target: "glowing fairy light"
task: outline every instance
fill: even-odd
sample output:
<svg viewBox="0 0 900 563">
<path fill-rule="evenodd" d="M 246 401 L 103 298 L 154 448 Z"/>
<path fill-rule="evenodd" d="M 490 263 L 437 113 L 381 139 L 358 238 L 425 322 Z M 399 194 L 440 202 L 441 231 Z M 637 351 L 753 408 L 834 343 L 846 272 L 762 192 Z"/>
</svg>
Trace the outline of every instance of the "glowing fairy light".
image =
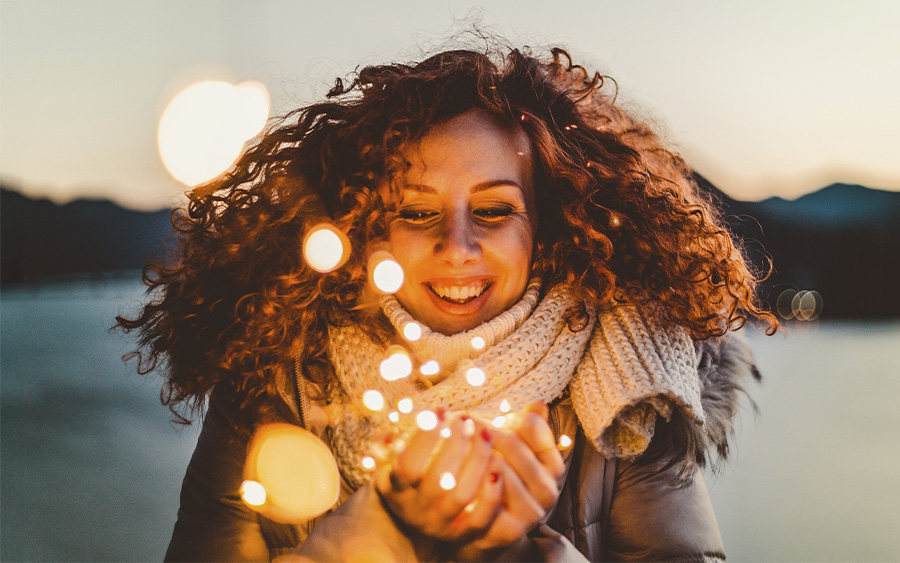
<svg viewBox="0 0 900 563">
<path fill-rule="evenodd" d="M 403 398 L 399 400 L 397 404 L 397 408 L 401 413 L 408 414 L 413 411 L 413 403 L 412 399 L 407 397 L 408 398 Z"/>
<path fill-rule="evenodd" d="M 389 420 L 394 423 L 400 422 L 399 421 L 399 414 L 397 411 L 393 411 L 388 414 L 388 416 Z"/>
<path fill-rule="evenodd" d="M 303 244 L 303 253 L 305 261 L 313 270 L 323 273 L 328 273 L 342 266 L 350 255 L 350 244 L 345 234 L 331 224 L 323 223 L 312 228 L 305 237 Z"/>
<path fill-rule="evenodd" d="M 440 372 L 440 367 L 437 361 L 433 360 L 429 360 L 420 366 L 420 371 L 423 375 L 430 376 L 435 375 Z"/>
<path fill-rule="evenodd" d="M 455 478 L 453 474 L 448 471 L 441 474 L 439 481 L 440 487 L 444 490 L 451 490 L 455 488 L 457 483 Z"/>
<path fill-rule="evenodd" d="M 506 417 L 501 415 L 494 418 L 492 421 L 493 426 L 497 427 L 498 428 L 503 427 L 506 422 L 507 418 Z"/>
<path fill-rule="evenodd" d="M 473 386 L 480 386 L 484 384 L 486 380 L 486 376 L 484 371 L 478 367 L 474 367 L 466 370 L 466 379 L 469 384 Z"/>
<path fill-rule="evenodd" d="M 409 341 L 416 341 L 420 339 L 423 333 L 421 325 L 415 322 L 410 322 L 403 326 L 403 336 Z"/>
<path fill-rule="evenodd" d="M 562 434 L 559 439 L 559 440 L 558 444 L 560 448 L 567 448 L 571 446 L 572 444 L 572 440 L 568 435 L 564 434 Z"/>
<path fill-rule="evenodd" d="M 266 498 L 266 492 L 264 487 L 259 482 L 251 480 L 246 480 L 241 483 L 240 492 L 241 496 L 245 503 L 252 506 L 261 506 L 265 504 Z"/>
<path fill-rule="evenodd" d="M 382 377 L 388 381 L 393 381 L 407 377 L 412 373 L 413 366 L 412 361 L 407 351 L 400 346 L 395 345 L 388 348 L 386 357 L 381 363 L 379 367 L 379 371 Z"/>
<path fill-rule="evenodd" d="M 378 250 L 369 257 L 368 268 L 371 283 L 378 291 L 384 294 L 391 294 L 395 293 L 402 287 L 404 279 L 404 273 L 402 267 L 390 253 L 384 250 Z"/>
<path fill-rule="evenodd" d="M 476 428 L 474 421 L 470 418 L 466 418 L 463 423 L 463 435 L 466 437 L 470 437 L 474 435 Z"/>
<path fill-rule="evenodd" d="M 340 473 L 334 457 L 328 446 L 312 433 L 293 424 L 275 423 L 261 426 L 255 433 L 251 441 L 244 470 L 245 484 L 242 488 L 241 495 L 250 507 L 267 517 L 280 522 L 297 523 L 319 515 L 331 508 L 338 499 L 340 491 Z M 261 500 L 260 487 L 265 494 L 264 504 L 258 504 Z M 259 487 L 248 482 L 258 483 Z"/>
<path fill-rule="evenodd" d="M 500 404 L 500 408 L 501 412 L 505 413 L 509 413 L 511 409 L 511 405 L 507 399 L 503 399 Z"/>
<path fill-rule="evenodd" d="M 440 435 L 444 438 L 448 438 L 451 437 L 452 433 L 450 429 L 449 428 L 445 428 L 440 431 Z"/>
<path fill-rule="evenodd" d="M 418 427 L 425 431 L 432 430 L 438 426 L 438 418 L 436 414 L 429 410 L 424 410 L 418 414 L 416 419 Z"/>
<path fill-rule="evenodd" d="M 376 464 L 374 458 L 373 458 L 369 456 L 366 456 L 362 458 L 362 464 L 364 468 L 368 469 L 372 469 L 374 468 Z"/>
<path fill-rule="evenodd" d="M 479 336 L 476 336 L 471 339 L 470 343 L 473 348 L 477 350 L 481 350 L 485 348 L 486 344 L 485 339 Z"/>
<path fill-rule="evenodd" d="M 160 119 L 157 141 L 160 157 L 167 170 L 179 181 L 189 186 L 194 186 L 210 181 L 224 172 L 236 161 L 244 147 L 245 142 L 259 133 L 265 125 L 269 114 L 269 97 L 265 87 L 257 82 L 246 82 L 236 85 L 218 81 L 203 81 L 192 85 L 178 93 L 168 104 Z"/>
<path fill-rule="evenodd" d="M 376 390 L 367 390 L 363 395 L 363 402 L 366 407 L 367 408 L 373 411 L 380 411 L 384 406 L 384 399 L 381 393 Z"/>
</svg>

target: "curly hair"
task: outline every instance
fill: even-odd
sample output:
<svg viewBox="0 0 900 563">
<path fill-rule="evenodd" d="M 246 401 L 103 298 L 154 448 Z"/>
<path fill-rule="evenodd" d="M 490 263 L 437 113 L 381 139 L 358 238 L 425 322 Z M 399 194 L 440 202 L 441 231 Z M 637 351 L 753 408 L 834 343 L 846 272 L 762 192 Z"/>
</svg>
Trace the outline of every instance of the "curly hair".
<svg viewBox="0 0 900 563">
<path fill-rule="evenodd" d="M 401 153 L 435 126 L 473 108 L 488 112 L 498 122 L 522 129 L 532 146 L 538 221 L 532 274 L 541 277 L 544 288 L 567 283 L 580 306 L 568 316 L 571 327 L 583 326 L 588 303 L 628 302 L 658 307 L 666 320 L 686 327 L 697 340 L 720 335 L 754 317 L 768 322 L 770 332 L 779 326 L 774 316 L 762 309 L 754 293 L 759 274 L 751 269 L 710 203 L 699 194 L 687 164 L 648 127 L 617 106 L 615 81 L 573 63 L 567 51 L 553 48 L 545 58 L 511 48 L 507 52 L 445 51 L 418 63 L 363 67 L 348 84 L 339 79 L 324 101 L 294 111 L 277 121 L 226 175 L 189 193 L 188 209 L 173 212 L 173 222 L 181 240 L 175 266 L 148 265 L 143 273 L 151 299 L 136 319 L 116 318 L 121 329 L 139 331 L 138 370 L 144 374 L 164 364 L 167 374 L 160 398 L 183 423 L 199 412 L 212 387 L 222 388 L 238 410 L 254 419 L 264 419 L 277 408 L 278 382 L 291 375 L 293 358 L 300 356 L 303 376 L 327 388 L 335 379 L 326 348 L 328 327 L 367 321 L 383 339 L 389 331 L 382 317 L 358 304 L 367 284 L 364 248 L 385 238 L 394 201 L 382 186 L 394 184 L 405 163 Z M 355 251 L 345 266 L 327 275 L 312 271 L 301 256 L 301 241 L 310 228 L 326 219 L 346 233 Z"/>
</svg>

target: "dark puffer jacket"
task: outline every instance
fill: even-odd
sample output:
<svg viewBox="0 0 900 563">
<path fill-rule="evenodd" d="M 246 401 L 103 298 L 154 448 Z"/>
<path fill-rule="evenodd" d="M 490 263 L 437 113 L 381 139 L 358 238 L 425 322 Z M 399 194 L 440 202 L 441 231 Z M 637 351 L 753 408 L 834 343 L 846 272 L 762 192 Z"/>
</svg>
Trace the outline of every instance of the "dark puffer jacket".
<svg viewBox="0 0 900 563">
<path fill-rule="evenodd" d="M 701 429 L 682 416 L 657 424 L 657 432 L 647 452 L 634 460 L 607 458 L 596 451 L 582 433 L 567 396 L 551 405 L 551 426 L 557 436 L 563 433 L 576 438 L 565 454 L 566 472 L 561 480 L 561 496 L 543 524 L 499 557 L 507 561 L 648 560 L 708 561 L 725 559 L 721 537 L 697 460 L 702 462 L 708 447 L 715 446 L 722 458 L 727 452 L 727 441 L 742 389 L 748 380 L 758 377 L 747 343 L 732 335 L 728 339 L 698 343 L 698 360 L 706 422 Z M 396 525 L 370 485 L 348 496 L 336 510 L 303 525 L 277 524 L 249 510 L 239 497 L 247 446 L 240 438 L 214 392 L 198 443 L 183 483 L 178 519 L 166 556 L 166 561 L 240 561 L 267 560 L 293 551 L 302 543 L 300 555 L 303 560 L 331 561 L 351 559 L 364 551 L 367 556 L 398 561 L 421 561 L 445 559 L 440 546 L 416 539 Z M 289 423 L 302 424 L 298 415 Z"/>
</svg>

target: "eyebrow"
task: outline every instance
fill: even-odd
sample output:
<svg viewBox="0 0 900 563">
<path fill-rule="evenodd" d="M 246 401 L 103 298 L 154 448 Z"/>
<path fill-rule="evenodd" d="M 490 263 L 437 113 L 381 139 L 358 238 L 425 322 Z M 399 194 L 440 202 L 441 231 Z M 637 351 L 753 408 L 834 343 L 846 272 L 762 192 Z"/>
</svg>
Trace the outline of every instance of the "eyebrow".
<svg viewBox="0 0 900 563">
<path fill-rule="evenodd" d="M 524 195 L 525 191 L 516 181 L 504 179 L 499 179 L 495 180 L 491 180 L 479 183 L 475 185 L 471 188 L 471 192 L 475 193 L 503 186 L 510 186 L 518 188 Z M 420 184 L 407 184 L 402 188 L 418 192 L 431 194 L 438 193 L 436 189 L 428 185 Z"/>
</svg>

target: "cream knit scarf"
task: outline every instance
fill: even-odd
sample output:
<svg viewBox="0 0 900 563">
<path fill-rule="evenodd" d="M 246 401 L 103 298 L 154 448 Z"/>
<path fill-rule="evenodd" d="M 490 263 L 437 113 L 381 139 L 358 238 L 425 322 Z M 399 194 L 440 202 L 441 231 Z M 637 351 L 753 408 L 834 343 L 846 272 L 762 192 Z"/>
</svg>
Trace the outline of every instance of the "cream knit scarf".
<svg viewBox="0 0 900 563">
<path fill-rule="evenodd" d="M 496 318 L 465 332 L 446 337 L 423 326 L 422 338 L 405 344 L 416 367 L 435 359 L 442 369 L 434 384 L 419 375 L 388 382 L 379 375 L 379 366 L 385 351 L 359 326 L 332 328 L 329 335 L 329 355 L 340 383 L 329 399 L 334 408 L 332 443 L 344 477 L 354 489 L 368 481 L 371 471 L 362 466 L 362 458 L 371 454 L 372 440 L 392 425 L 405 432 L 415 429 L 416 413 L 441 407 L 491 419 L 500 414 L 500 403 L 506 399 L 515 410 L 534 400 L 550 403 L 568 388 L 581 426 L 597 450 L 607 456 L 632 457 L 643 452 L 652 436 L 657 415 L 668 419 L 677 406 L 700 425 L 704 421 L 694 345 L 684 328 L 665 326 L 634 306 L 620 306 L 589 313 L 589 324 L 577 333 L 569 329 L 563 315 L 574 303 L 563 285 L 552 288 L 539 304 L 539 282 L 531 281 L 521 301 Z M 392 296 L 382 298 L 382 308 L 399 334 L 413 319 Z M 363 406 L 362 398 L 367 389 L 381 392 L 386 406 L 375 413 Z M 392 423 L 387 417 L 400 399 L 411 397 L 415 410 Z M 473 387 L 466 379 L 466 371 L 476 366 L 487 375 L 485 384 Z M 480 350 L 470 345 L 473 337 L 481 337 L 486 345 Z"/>
</svg>

